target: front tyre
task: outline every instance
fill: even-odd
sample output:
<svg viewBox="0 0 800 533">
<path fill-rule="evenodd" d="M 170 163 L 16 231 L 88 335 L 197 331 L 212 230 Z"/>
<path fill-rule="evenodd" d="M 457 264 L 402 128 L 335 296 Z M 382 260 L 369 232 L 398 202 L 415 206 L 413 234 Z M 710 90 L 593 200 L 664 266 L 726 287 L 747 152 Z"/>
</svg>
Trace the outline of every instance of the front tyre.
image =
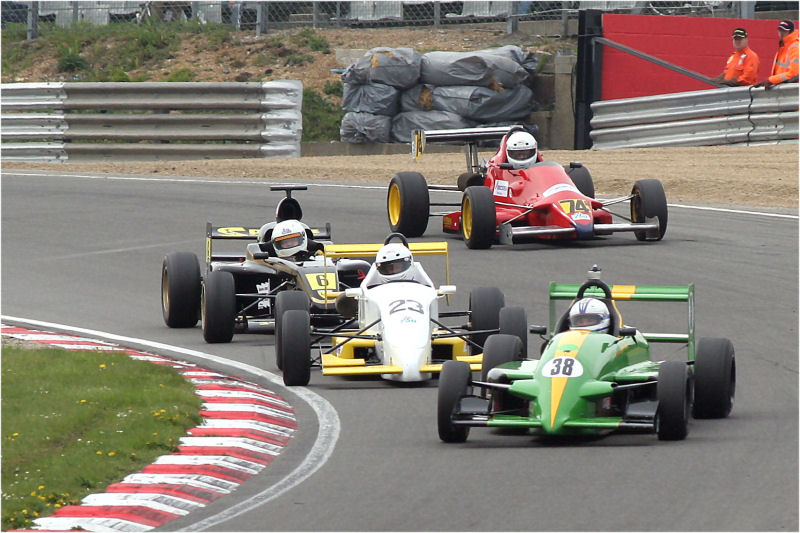
<svg viewBox="0 0 800 533">
<path fill-rule="evenodd" d="M 657 241 L 662 239 L 667 229 L 668 213 L 666 196 L 661 182 L 656 179 L 643 179 L 635 182 L 631 193 L 633 197 L 630 202 L 631 218 L 634 223 L 642 223 L 650 219 L 656 219 L 658 223 L 658 228 L 654 230 L 634 231 L 636 238 L 641 241 Z"/>
<path fill-rule="evenodd" d="M 486 249 L 491 247 L 496 235 L 496 214 L 494 198 L 491 190 L 484 186 L 472 186 L 465 190 L 462 198 L 461 213 L 461 230 L 463 238 L 468 248 L 473 249 Z"/>
<path fill-rule="evenodd" d="M 459 405 L 461 398 L 467 395 L 471 379 L 470 365 L 462 361 L 450 361 L 444 362 L 439 378 L 438 391 L 437 418 L 438 433 L 441 440 L 449 443 L 466 442 L 469 432 L 469 426 L 458 426 L 453 423 L 453 417 Z"/>
<path fill-rule="evenodd" d="M 283 354 L 281 341 L 282 337 L 282 325 L 285 312 L 291 310 L 298 310 L 309 311 L 310 305 L 308 297 L 304 292 L 295 290 L 290 290 L 278 293 L 275 300 L 274 313 L 275 328 L 274 326 L 275 341 L 274 344 L 275 348 L 276 364 L 277 368 L 283 371 Z"/>
<path fill-rule="evenodd" d="M 162 263 L 161 290 L 162 316 L 166 325 L 171 328 L 183 328 L 194 327 L 198 321 L 201 297 L 201 285 L 202 281 L 198 259 L 195 254 L 188 252 L 172 252 L 165 256 Z"/>
<path fill-rule="evenodd" d="M 698 341 L 694 367 L 695 391 L 693 414 L 694 418 L 726 418 L 730 413 L 734 404 L 736 377 L 736 370 L 734 348 L 730 340 L 725 338 L 702 338 Z"/>
<path fill-rule="evenodd" d="M 310 378 L 311 359 L 310 354 L 310 316 L 307 311 L 299 310 L 289 310 L 284 313 L 282 324 L 281 345 L 283 356 L 283 381 L 286 386 L 303 386 L 308 385 Z"/>
<path fill-rule="evenodd" d="M 430 203 L 427 182 L 422 174 L 415 172 L 400 172 L 391 177 L 387 197 L 387 210 L 391 232 L 401 233 L 407 237 L 418 237 L 423 235 L 427 227 L 430 211 Z"/>
<path fill-rule="evenodd" d="M 659 440 L 684 440 L 688 433 L 688 423 L 692 400 L 692 383 L 688 367 L 685 363 L 677 361 L 666 361 L 661 364 L 658 375 L 657 390 L 658 405 L 656 415 L 656 430 Z"/>
<path fill-rule="evenodd" d="M 236 308 L 235 280 L 231 272 L 215 270 L 210 272 L 203 285 L 201 310 L 203 335 L 206 342 L 211 343 L 227 343 L 231 341 L 233 336 L 237 309 Z"/>
<path fill-rule="evenodd" d="M 469 303 L 470 320 L 469 329 L 474 331 L 485 330 L 499 330 L 499 317 L 501 309 L 504 307 L 504 294 L 498 287 L 477 287 L 470 292 Z M 486 340 L 493 332 L 487 333 L 478 333 L 471 335 L 471 340 L 482 348 Z M 472 349 L 474 354 L 476 349 L 473 345 Z"/>
<path fill-rule="evenodd" d="M 565 171 L 577 189 L 585 196 L 591 198 L 595 198 L 595 191 L 591 174 L 581 163 L 572 163 L 563 167 Z"/>
</svg>

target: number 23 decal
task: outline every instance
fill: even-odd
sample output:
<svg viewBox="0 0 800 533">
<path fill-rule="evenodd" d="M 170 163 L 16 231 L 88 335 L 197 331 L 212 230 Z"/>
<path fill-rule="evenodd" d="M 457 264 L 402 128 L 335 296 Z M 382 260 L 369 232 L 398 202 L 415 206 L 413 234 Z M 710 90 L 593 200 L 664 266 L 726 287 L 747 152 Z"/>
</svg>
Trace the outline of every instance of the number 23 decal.
<svg viewBox="0 0 800 533">
<path fill-rule="evenodd" d="M 402 311 L 413 311 L 424 315 L 424 310 L 421 303 L 417 301 L 413 300 L 407 300 L 399 299 L 401 300 L 396 300 L 390 303 L 390 314 Z"/>
<path fill-rule="evenodd" d="M 583 374 L 583 369 L 581 363 L 576 359 L 572 357 L 555 357 L 544 365 L 542 372 L 543 377 L 577 377 Z"/>
</svg>

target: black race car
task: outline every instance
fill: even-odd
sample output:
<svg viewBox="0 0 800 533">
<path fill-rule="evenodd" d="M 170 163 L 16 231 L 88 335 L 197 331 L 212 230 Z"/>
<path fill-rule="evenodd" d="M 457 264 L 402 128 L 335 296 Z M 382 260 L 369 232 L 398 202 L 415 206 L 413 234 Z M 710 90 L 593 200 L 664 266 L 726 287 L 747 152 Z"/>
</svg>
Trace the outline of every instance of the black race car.
<svg viewBox="0 0 800 533">
<path fill-rule="evenodd" d="M 161 283 L 162 311 L 165 324 L 172 328 L 194 327 L 201 320 L 204 339 L 210 343 L 230 342 L 235 332 L 280 332 L 280 325 L 274 320 L 287 310 L 300 309 L 309 311 L 313 324 L 324 326 L 334 326 L 344 320 L 336 310 L 336 296 L 344 289 L 357 287 L 371 265 L 365 260 L 343 259 L 333 260 L 318 253 L 331 238 L 330 222 L 322 228 L 305 227 L 308 239 L 308 251 L 290 260 L 278 257 L 270 241 L 273 227 L 284 220 L 301 220 L 302 214 L 299 202 L 290 195 L 294 190 L 306 190 L 307 186 L 270 186 L 271 191 L 285 191 L 286 195 L 277 205 L 275 221 L 258 227 L 206 225 L 206 268 L 203 276 L 197 256 L 190 252 L 171 252 L 163 258 Z M 213 253 L 213 242 L 223 239 L 250 240 L 243 255 Z"/>
</svg>

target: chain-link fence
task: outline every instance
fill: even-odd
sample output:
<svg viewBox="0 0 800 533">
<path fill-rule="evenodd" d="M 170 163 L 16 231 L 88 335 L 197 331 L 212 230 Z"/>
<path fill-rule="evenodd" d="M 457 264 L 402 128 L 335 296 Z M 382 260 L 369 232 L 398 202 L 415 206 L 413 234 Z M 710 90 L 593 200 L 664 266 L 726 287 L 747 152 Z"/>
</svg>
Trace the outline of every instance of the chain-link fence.
<svg viewBox="0 0 800 533">
<path fill-rule="evenodd" d="M 259 2 L 225 1 L 218 2 L 179 1 L 78 1 L 2 2 L 2 24 L 20 23 L 29 25 L 29 34 L 39 32 L 38 24 L 46 23 L 64 26 L 82 22 L 101 25 L 123 22 L 142 22 L 149 19 L 164 21 L 196 19 L 205 22 L 229 24 L 239 29 L 265 33 L 272 29 L 305 26 L 324 28 L 414 26 L 425 25 L 433 26 L 493 22 L 507 22 L 510 31 L 519 21 L 564 20 L 577 18 L 579 9 L 593 9 L 621 13 L 711 17 L 752 17 L 755 10 L 797 9 L 797 2 L 677 1 L 607 0 L 579 1 L 464 1 L 456 2 L 413 0 L 398 1 L 303 1 Z"/>
</svg>

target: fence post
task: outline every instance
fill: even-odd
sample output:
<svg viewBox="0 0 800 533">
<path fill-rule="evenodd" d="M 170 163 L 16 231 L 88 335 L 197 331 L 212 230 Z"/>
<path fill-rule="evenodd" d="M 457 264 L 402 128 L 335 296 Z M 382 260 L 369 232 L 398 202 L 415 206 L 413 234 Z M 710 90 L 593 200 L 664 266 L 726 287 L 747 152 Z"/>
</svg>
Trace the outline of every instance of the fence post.
<svg viewBox="0 0 800 533">
<path fill-rule="evenodd" d="M 440 26 L 441 20 L 441 8 L 440 1 L 433 1 L 433 22 L 435 27 Z"/>
<path fill-rule="evenodd" d="M 268 32 L 268 24 L 269 2 L 259 2 L 258 5 L 257 11 L 256 32 L 256 36 L 260 36 Z"/>
<path fill-rule="evenodd" d="M 39 19 L 39 1 L 34 1 L 30 3 L 30 8 L 28 9 L 27 30 L 27 40 L 31 40 L 37 38 L 39 35 L 38 19 Z"/>
</svg>

